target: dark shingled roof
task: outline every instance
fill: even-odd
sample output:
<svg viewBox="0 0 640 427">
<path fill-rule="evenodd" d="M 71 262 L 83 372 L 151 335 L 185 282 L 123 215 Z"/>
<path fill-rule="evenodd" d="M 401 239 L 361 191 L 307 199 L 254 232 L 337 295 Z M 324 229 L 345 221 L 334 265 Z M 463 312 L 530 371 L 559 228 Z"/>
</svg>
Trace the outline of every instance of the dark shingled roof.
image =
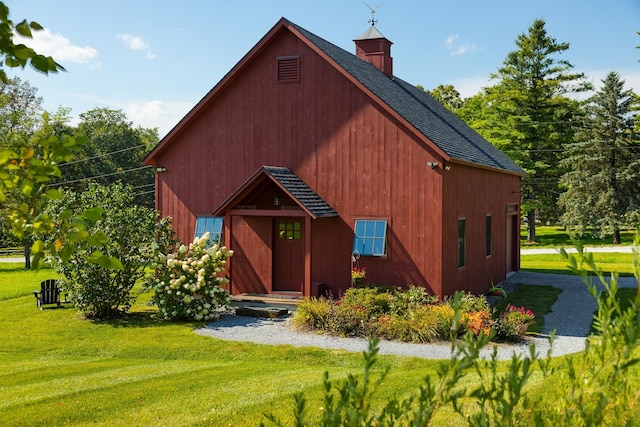
<svg viewBox="0 0 640 427">
<path fill-rule="evenodd" d="M 339 47 L 290 22 L 293 27 L 330 58 L 413 126 L 452 158 L 480 165 L 525 175 L 525 171 L 509 158 L 426 92 L 396 77 L 387 76 L 370 63 L 361 59 Z"/>
<path fill-rule="evenodd" d="M 264 166 L 261 168 L 287 191 L 291 197 L 298 201 L 302 206 L 317 218 L 326 217 L 334 217 L 340 215 L 331 206 L 314 191 L 299 177 L 288 168 L 284 167 Z"/>
</svg>

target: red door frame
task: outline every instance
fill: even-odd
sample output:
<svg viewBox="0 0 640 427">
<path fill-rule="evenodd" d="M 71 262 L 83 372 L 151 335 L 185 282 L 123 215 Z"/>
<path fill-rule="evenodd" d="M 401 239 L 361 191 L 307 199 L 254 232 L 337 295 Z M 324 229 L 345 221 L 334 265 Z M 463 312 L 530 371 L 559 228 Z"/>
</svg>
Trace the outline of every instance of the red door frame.
<svg viewBox="0 0 640 427">
<path fill-rule="evenodd" d="M 231 209 L 225 212 L 224 229 L 224 235 L 225 245 L 231 249 L 232 227 L 233 216 L 254 216 L 278 218 L 303 218 L 304 222 L 304 280 L 302 290 L 302 296 L 311 296 L 311 217 L 301 210 L 261 210 L 239 209 Z M 228 272 L 230 281 L 229 292 L 232 293 L 233 279 L 233 256 L 227 261 Z"/>
</svg>

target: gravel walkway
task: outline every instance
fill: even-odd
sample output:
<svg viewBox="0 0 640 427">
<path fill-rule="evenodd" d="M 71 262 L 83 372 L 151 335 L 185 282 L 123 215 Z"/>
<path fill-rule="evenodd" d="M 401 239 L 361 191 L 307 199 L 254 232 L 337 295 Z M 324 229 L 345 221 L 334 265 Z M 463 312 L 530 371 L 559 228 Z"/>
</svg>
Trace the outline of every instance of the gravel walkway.
<svg viewBox="0 0 640 427">
<path fill-rule="evenodd" d="M 510 345 L 492 343 L 482 350 L 481 357 L 490 358 L 494 347 L 497 348 L 498 359 L 503 360 L 510 359 L 513 354 L 529 354 L 531 344 L 535 344 L 536 353 L 544 357 L 550 349 L 546 333 L 556 329 L 556 338 L 551 349 L 552 356 L 559 356 L 578 352 L 584 349 L 585 338 L 589 331 L 596 304 L 593 298 L 588 292 L 580 277 L 569 275 L 560 275 L 520 272 L 510 277 L 504 284 L 505 288 L 511 288 L 518 284 L 554 286 L 562 290 L 550 313 L 546 316 L 543 334 L 539 337 L 529 337 L 521 344 Z M 226 340 L 250 342 L 267 345 L 289 345 L 299 347 L 316 347 L 345 350 L 352 352 L 361 352 L 367 350 L 368 342 L 363 338 L 343 338 L 306 332 L 295 331 L 288 327 L 289 318 L 270 319 L 235 316 L 225 316 L 218 321 L 196 331 L 199 334 Z M 433 359 L 448 359 L 451 355 L 451 347 L 450 343 L 434 344 L 415 344 L 386 341 L 380 341 L 380 354 L 386 354 Z M 633 287 L 638 286 L 634 278 L 620 278 L 619 287 Z"/>
</svg>

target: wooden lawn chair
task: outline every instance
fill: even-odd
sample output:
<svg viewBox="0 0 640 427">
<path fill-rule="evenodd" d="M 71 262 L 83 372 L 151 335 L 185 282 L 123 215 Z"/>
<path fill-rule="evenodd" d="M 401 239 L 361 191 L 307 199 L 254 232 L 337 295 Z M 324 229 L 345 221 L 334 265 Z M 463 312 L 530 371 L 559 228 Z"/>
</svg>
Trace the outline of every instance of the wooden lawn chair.
<svg viewBox="0 0 640 427">
<path fill-rule="evenodd" d="M 35 291 L 33 292 L 36 299 L 36 303 L 38 308 L 43 309 L 43 305 L 48 304 L 56 304 L 59 308 L 61 305 L 60 294 L 62 291 L 61 287 L 57 285 L 57 280 L 53 279 L 48 279 L 40 282 L 41 290 L 39 291 Z M 65 303 L 66 301 L 66 295 L 65 297 Z"/>
</svg>

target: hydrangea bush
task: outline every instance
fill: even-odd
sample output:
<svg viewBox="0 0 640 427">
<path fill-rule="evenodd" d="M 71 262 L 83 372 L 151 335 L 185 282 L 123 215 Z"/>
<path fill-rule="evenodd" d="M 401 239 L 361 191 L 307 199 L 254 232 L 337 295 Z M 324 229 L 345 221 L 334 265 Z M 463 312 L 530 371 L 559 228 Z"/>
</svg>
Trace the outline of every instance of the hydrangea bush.
<svg viewBox="0 0 640 427">
<path fill-rule="evenodd" d="M 230 281 L 225 277 L 227 260 L 234 252 L 223 246 L 214 245 L 207 248 L 210 236 L 208 232 L 201 237 L 197 238 L 188 246 L 182 245 L 172 254 L 157 254 L 154 265 L 156 274 L 147 278 L 146 288 L 155 292 L 150 302 L 156 305 L 165 319 L 187 319 L 199 321 L 216 320 L 219 316 L 219 311 L 230 303 L 229 293 L 222 287 Z"/>
</svg>

